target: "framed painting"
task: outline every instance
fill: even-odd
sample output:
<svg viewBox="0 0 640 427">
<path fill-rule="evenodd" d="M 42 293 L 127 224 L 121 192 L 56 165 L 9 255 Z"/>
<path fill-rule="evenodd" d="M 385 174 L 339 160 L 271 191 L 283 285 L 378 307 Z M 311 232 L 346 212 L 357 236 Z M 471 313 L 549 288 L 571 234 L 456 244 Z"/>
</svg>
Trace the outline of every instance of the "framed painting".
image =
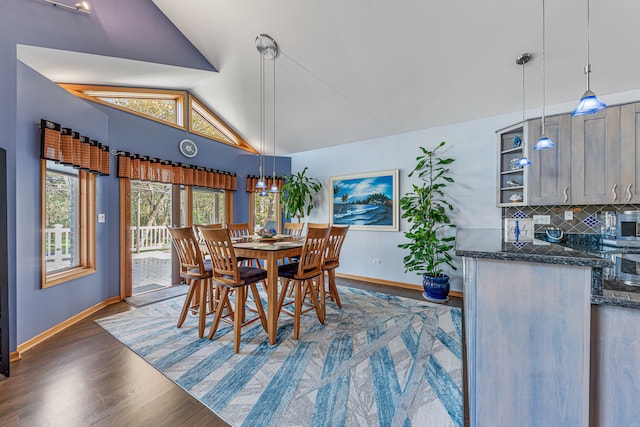
<svg viewBox="0 0 640 427">
<path fill-rule="evenodd" d="M 398 174 L 398 169 L 377 172 L 340 176 L 330 177 L 330 223 L 338 225 L 348 225 L 354 230 L 389 231 L 399 231 Z"/>
</svg>

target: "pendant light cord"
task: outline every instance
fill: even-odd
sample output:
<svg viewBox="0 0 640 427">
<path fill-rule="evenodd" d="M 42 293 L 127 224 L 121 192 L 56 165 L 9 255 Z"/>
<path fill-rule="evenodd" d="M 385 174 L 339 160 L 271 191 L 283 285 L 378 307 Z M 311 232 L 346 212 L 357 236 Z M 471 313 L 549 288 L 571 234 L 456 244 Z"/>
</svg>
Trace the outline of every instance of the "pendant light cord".
<svg viewBox="0 0 640 427">
<path fill-rule="evenodd" d="M 545 80 L 546 82 L 545 73 L 545 0 L 542 0 L 542 93 L 542 98 L 543 102 L 542 109 L 542 135 L 545 136 L 545 115 L 546 97 L 546 93 Z"/>
<path fill-rule="evenodd" d="M 526 62 L 524 60 L 522 63 L 522 123 L 524 127 L 525 119 L 525 66 Z"/>
<path fill-rule="evenodd" d="M 274 182 L 273 185 L 275 185 L 276 169 L 276 160 L 275 155 L 276 157 L 276 73 L 275 58 L 273 58 L 273 117 L 273 178 Z"/>
<path fill-rule="evenodd" d="M 590 74 L 591 70 L 590 57 L 590 0 L 587 0 L 587 63 L 585 66 L 585 73 L 587 77 L 587 89 L 590 90 Z"/>
<path fill-rule="evenodd" d="M 262 52 L 260 55 L 260 91 L 261 99 L 260 97 L 261 107 L 261 115 L 260 119 L 261 123 L 260 138 L 260 163 L 259 167 L 260 171 L 260 180 L 263 180 L 263 162 L 264 148 L 265 126 L 265 105 L 264 82 L 264 55 Z"/>
</svg>

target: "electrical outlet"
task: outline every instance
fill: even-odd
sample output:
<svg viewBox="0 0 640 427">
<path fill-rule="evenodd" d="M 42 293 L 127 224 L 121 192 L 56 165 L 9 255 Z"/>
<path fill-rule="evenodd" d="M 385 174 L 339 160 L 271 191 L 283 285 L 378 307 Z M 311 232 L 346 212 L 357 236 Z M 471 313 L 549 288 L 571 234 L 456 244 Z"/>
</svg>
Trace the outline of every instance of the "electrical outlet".
<svg viewBox="0 0 640 427">
<path fill-rule="evenodd" d="M 533 215 L 533 218 L 534 224 L 547 225 L 551 224 L 550 223 L 550 215 Z"/>
<path fill-rule="evenodd" d="M 564 220 L 569 221 L 573 220 L 573 211 L 569 210 L 568 211 L 564 211 Z"/>
<path fill-rule="evenodd" d="M 98 223 L 105 223 L 106 219 L 106 218 L 105 214 L 101 213 L 99 214 L 98 215 Z"/>
<path fill-rule="evenodd" d="M 379 259 L 374 259 L 372 260 L 373 264 L 381 264 L 381 260 Z"/>
</svg>

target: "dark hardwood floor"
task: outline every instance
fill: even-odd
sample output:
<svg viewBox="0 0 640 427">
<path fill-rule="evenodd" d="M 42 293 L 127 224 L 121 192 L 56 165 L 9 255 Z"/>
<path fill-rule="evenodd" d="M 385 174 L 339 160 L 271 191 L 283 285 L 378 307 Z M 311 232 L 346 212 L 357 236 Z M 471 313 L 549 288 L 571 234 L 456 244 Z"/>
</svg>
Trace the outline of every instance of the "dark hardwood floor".
<svg viewBox="0 0 640 427">
<path fill-rule="evenodd" d="M 23 359 L 12 364 L 10 378 L 0 377 L 0 426 L 65 426 L 227 426 L 225 422 L 97 325 L 93 320 L 134 308 L 123 302 L 105 308 L 91 316 L 64 330 L 23 354 Z M 394 294 L 410 298 L 421 299 L 421 292 L 343 279 L 338 279 L 339 284 Z M 461 298 L 451 297 L 448 304 L 461 307 Z"/>
</svg>

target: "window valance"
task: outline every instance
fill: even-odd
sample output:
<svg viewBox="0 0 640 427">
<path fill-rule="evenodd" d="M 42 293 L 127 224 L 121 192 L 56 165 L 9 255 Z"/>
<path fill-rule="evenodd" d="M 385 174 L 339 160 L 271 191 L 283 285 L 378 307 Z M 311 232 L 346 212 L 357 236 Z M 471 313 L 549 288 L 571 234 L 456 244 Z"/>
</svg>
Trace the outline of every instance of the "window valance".
<svg viewBox="0 0 640 427">
<path fill-rule="evenodd" d="M 118 178 L 124 178 L 183 185 L 191 185 L 200 187 L 220 189 L 233 191 L 236 190 L 236 174 L 229 172 L 216 170 L 199 166 L 190 165 L 133 154 L 126 152 L 120 152 L 118 155 Z"/>
<path fill-rule="evenodd" d="M 275 180 L 271 177 L 263 177 L 264 181 L 265 181 L 267 189 L 271 188 L 275 183 L 279 191 L 280 191 L 285 182 L 284 178 L 280 177 L 276 177 Z M 259 176 L 255 176 L 249 175 L 246 181 L 246 192 L 255 192 L 260 190 L 256 188 L 256 184 L 260 178 Z"/>
<path fill-rule="evenodd" d="M 110 158 L 109 147 L 87 137 L 83 136 L 69 128 L 64 128 L 59 124 L 48 120 L 42 119 L 40 124 L 41 136 L 41 158 L 72 166 L 101 175 L 109 175 L 110 171 Z"/>
</svg>

